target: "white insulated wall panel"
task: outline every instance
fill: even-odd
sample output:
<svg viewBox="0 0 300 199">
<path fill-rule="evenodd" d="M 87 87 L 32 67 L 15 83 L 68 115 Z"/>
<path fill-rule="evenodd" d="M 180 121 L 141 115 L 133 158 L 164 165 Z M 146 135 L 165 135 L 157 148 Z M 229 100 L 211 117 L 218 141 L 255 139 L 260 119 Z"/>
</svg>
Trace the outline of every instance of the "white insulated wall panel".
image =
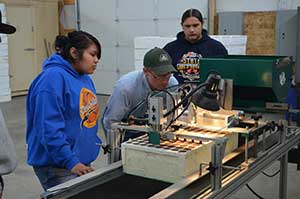
<svg viewBox="0 0 300 199">
<path fill-rule="evenodd" d="M 177 33 L 181 31 L 182 31 L 181 25 L 180 24 L 180 20 L 178 19 L 159 19 L 161 20 L 157 21 L 157 36 L 176 36 Z"/>
<path fill-rule="evenodd" d="M 133 66 L 132 64 L 134 61 L 134 48 L 132 47 L 124 47 L 122 46 L 118 48 L 117 63 L 117 70 L 120 71 L 121 75 L 125 74 L 131 71 L 132 71 Z"/>
<path fill-rule="evenodd" d="M 113 22 L 116 18 L 117 12 L 116 14 L 117 0 L 108 0 L 110 1 L 104 0 L 80 0 L 79 3 L 80 14 L 81 26 L 83 27 L 86 25 L 84 21 L 89 21 L 91 20 L 96 21 L 103 24 L 104 23 L 108 24 Z M 87 27 L 90 28 L 92 27 Z M 100 28 L 102 27 L 97 27 Z"/>
<path fill-rule="evenodd" d="M 161 19 L 162 20 L 166 20 L 166 19 L 171 21 L 176 22 L 175 26 L 180 28 L 181 18 L 182 15 L 184 11 L 191 8 L 195 8 L 201 11 L 204 21 L 204 28 L 207 28 L 208 10 L 208 1 L 206 0 L 202 1 L 196 0 L 183 1 L 165 0 L 158 0 L 157 3 L 157 18 L 159 23 Z M 172 36 L 176 36 L 176 32 L 173 32 Z"/>
<path fill-rule="evenodd" d="M 120 19 L 120 21 L 125 20 L 143 20 L 148 19 L 152 20 L 154 16 L 154 11 L 155 1 L 153 0 L 117 0 L 116 8 L 117 14 L 118 19 Z M 131 28 L 135 29 L 135 26 Z"/>
<path fill-rule="evenodd" d="M 118 74 L 116 72 L 106 71 L 99 71 L 101 72 L 96 71 L 92 76 L 92 77 L 97 88 L 97 90 L 101 90 L 101 92 L 105 94 L 106 93 L 110 93 L 112 91 L 114 84 L 109 83 L 111 82 L 115 82 L 118 78 Z M 104 109 L 106 107 L 100 107 Z"/>
<path fill-rule="evenodd" d="M 102 47 L 102 50 L 100 62 L 98 63 L 96 71 L 99 72 L 103 71 L 108 72 L 115 72 L 116 70 L 117 60 L 116 58 L 118 49 L 117 49 L 114 47 Z"/>
<path fill-rule="evenodd" d="M 152 20 L 140 20 L 122 21 L 120 18 L 120 21 L 117 26 L 118 26 L 117 37 L 118 41 L 120 46 L 123 46 L 134 47 L 134 38 L 137 36 L 150 36 L 155 35 L 155 25 Z"/>
<path fill-rule="evenodd" d="M 110 24 L 103 23 L 98 21 L 94 19 L 89 19 L 91 20 L 84 20 L 82 21 L 84 25 L 81 26 L 81 30 L 86 31 L 90 33 L 97 38 L 100 42 L 102 46 L 102 47 L 106 48 L 107 47 L 114 47 L 116 46 L 118 41 L 117 38 L 118 36 L 117 27 L 118 29 L 117 24 L 116 25 L 112 20 Z"/>
</svg>

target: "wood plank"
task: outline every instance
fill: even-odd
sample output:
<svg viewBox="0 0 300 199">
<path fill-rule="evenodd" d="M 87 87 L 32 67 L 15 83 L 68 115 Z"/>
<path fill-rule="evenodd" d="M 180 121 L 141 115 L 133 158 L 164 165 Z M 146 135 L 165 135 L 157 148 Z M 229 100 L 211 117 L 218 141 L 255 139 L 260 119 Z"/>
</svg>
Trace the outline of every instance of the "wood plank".
<svg viewBox="0 0 300 199">
<path fill-rule="evenodd" d="M 225 82 L 225 90 L 224 105 L 224 109 L 227 110 L 232 110 L 233 102 L 233 80 L 231 79 L 226 79 Z"/>
<path fill-rule="evenodd" d="M 74 5 L 75 4 L 75 0 L 60 0 L 57 2 L 62 3 L 63 1 L 64 5 Z"/>
<path fill-rule="evenodd" d="M 216 0 L 209 0 L 209 20 L 208 24 L 209 30 L 209 34 L 213 35 L 215 32 L 215 28 L 214 23 L 215 25 L 216 8 Z"/>
</svg>

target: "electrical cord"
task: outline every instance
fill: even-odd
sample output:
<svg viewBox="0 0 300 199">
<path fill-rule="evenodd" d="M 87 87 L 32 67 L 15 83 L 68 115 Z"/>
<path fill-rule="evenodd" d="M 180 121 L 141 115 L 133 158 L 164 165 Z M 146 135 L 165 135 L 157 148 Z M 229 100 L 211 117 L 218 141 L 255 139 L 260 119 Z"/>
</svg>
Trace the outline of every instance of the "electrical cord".
<svg viewBox="0 0 300 199">
<path fill-rule="evenodd" d="M 264 199 L 264 198 L 254 191 L 249 185 L 250 184 L 246 184 L 246 187 L 256 196 L 260 199 Z M 272 177 L 276 176 L 279 172 L 280 174 L 280 169 L 278 170 L 274 173 L 273 174 L 269 174 L 263 171 L 262 174 L 268 177 Z"/>
<path fill-rule="evenodd" d="M 166 131 L 181 115 L 182 117 L 182 115 L 188 108 L 191 102 L 191 97 L 190 99 L 189 97 L 188 102 L 187 104 L 181 112 L 182 113 L 178 114 L 179 115 L 175 118 L 173 118 L 165 129 Z"/>
<path fill-rule="evenodd" d="M 257 195 L 257 198 L 261 199 L 265 199 L 264 198 L 254 191 L 249 185 L 250 184 L 246 184 L 246 186 L 256 197 Z"/>
<path fill-rule="evenodd" d="M 280 173 L 280 168 L 279 170 L 272 174 L 269 174 L 263 171 L 262 174 L 268 177 L 273 177 Z"/>
</svg>

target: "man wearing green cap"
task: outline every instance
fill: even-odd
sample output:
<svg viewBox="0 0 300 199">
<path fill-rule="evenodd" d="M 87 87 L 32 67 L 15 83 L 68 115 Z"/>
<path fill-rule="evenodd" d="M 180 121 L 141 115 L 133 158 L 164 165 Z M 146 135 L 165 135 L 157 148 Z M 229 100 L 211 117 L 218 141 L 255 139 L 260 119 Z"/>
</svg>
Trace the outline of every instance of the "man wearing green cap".
<svg viewBox="0 0 300 199">
<path fill-rule="evenodd" d="M 106 137 L 109 135 L 107 135 L 112 129 L 111 124 L 117 122 L 128 119 L 129 113 L 138 118 L 144 118 L 147 108 L 146 103 L 131 113 L 132 109 L 141 101 L 145 99 L 150 92 L 154 90 L 162 90 L 170 86 L 178 84 L 177 80 L 171 74 L 178 71 L 173 67 L 171 58 L 167 52 L 162 49 L 155 47 L 146 53 L 144 57 L 144 66 L 143 71 L 134 71 L 127 74 L 123 76 L 117 81 L 115 85 L 111 96 L 110 97 L 102 119 L 102 123 L 103 127 Z M 140 134 L 134 134 L 129 132 L 125 134 L 125 140 L 142 135 Z"/>
</svg>

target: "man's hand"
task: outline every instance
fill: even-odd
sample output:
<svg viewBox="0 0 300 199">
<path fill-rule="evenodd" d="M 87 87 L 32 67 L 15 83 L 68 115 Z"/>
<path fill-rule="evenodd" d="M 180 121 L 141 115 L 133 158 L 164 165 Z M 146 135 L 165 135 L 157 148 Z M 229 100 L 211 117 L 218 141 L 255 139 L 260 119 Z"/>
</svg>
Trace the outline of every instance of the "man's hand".
<svg viewBox="0 0 300 199">
<path fill-rule="evenodd" d="M 86 166 L 83 164 L 81 163 L 79 163 L 75 165 L 71 170 L 72 173 L 77 175 L 80 176 L 88 173 L 94 171 L 94 169 L 92 167 Z"/>
</svg>

